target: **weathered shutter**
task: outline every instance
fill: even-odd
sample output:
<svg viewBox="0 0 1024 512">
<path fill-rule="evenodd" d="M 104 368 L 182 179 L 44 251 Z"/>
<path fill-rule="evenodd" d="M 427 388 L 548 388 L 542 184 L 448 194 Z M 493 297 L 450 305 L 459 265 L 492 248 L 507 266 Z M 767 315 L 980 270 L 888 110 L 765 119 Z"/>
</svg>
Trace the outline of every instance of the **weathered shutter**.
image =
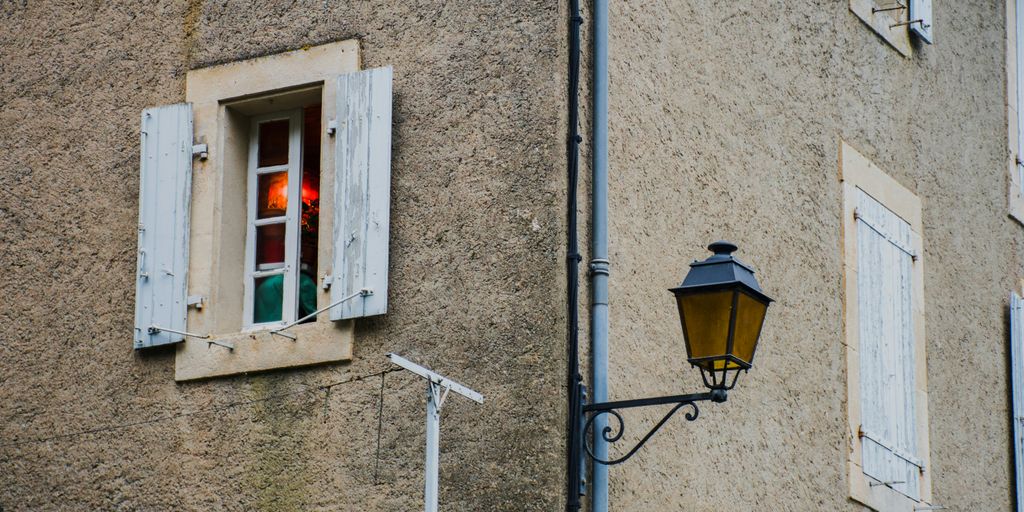
<svg viewBox="0 0 1024 512">
<path fill-rule="evenodd" d="M 1014 292 L 1010 294 L 1010 345 L 1011 361 L 1012 419 L 1016 484 L 1015 490 L 1016 496 L 1016 511 L 1024 512 L 1024 300 Z"/>
<path fill-rule="evenodd" d="M 193 120 L 191 104 L 177 104 L 146 109 L 142 115 L 137 276 L 134 347 L 138 349 L 183 341 L 182 335 L 164 331 L 156 331 L 156 327 L 185 332 L 187 305 L 186 289 L 187 283 L 190 195 L 191 189 Z"/>
<path fill-rule="evenodd" d="M 924 41 L 930 44 L 933 42 L 933 19 L 932 0 L 910 0 L 909 13 L 910 29 Z"/>
<path fill-rule="evenodd" d="M 336 139 L 335 209 L 333 235 L 333 276 L 331 282 L 331 301 L 335 302 L 358 293 L 363 289 L 371 290 L 372 294 L 351 299 L 331 309 L 331 320 L 338 320 L 383 314 L 387 312 L 388 273 L 392 100 L 392 68 L 384 67 L 339 76 L 337 95 L 338 123 Z"/>
<path fill-rule="evenodd" d="M 1024 0 L 1015 0 L 1015 25 L 1016 35 L 1015 39 L 1016 69 L 1016 99 L 1015 108 L 1017 117 L 1016 166 L 1019 189 L 1024 193 Z"/>
<path fill-rule="evenodd" d="M 857 190 L 858 289 L 861 401 L 862 424 L 861 429 L 863 470 L 865 474 L 914 499 L 919 499 L 919 476 L 923 464 L 917 457 L 917 447 L 914 374 L 915 362 L 912 297 L 913 233 L 907 223 L 862 191 Z"/>
</svg>

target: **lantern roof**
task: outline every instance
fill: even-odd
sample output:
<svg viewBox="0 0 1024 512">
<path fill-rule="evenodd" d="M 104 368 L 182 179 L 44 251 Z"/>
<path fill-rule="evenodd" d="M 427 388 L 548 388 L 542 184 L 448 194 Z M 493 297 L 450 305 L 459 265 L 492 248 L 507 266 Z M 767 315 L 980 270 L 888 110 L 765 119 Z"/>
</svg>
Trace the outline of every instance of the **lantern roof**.
<svg viewBox="0 0 1024 512">
<path fill-rule="evenodd" d="M 691 269 L 680 286 L 670 290 L 677 294 L 699 289 L 726 288 L 735 285 L 740 285 L 748 289 L 751 294 L 760 299 L 767 302 L 773 301 L 761 289 L 755 277 L 753 268 L 734 257 L 731 253 L 739 248 L 733 243 L 721 240 L 710 244 L 707 248 L 715 254 L 702 261 L 696 260 L 690 264 Z"/>
</svg>

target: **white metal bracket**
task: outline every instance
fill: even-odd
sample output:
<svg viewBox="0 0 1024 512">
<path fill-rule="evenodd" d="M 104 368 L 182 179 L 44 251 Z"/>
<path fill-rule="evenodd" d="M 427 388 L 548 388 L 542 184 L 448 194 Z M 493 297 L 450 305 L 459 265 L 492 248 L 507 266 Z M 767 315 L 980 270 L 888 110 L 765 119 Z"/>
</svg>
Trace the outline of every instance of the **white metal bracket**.
<svg viewBox="0 0 1024 512">
<path fill-rule="evenodd" d="M 330 275 L 324 275 L 322 279 L 322 288 L 325 290 L 329 290 L 331 286 L 332 282 L 332 276 Z"/>
<path fill-rule="evenodd" d="M 194 307 L 198 310 L 202 310 L 205 304 L 206 297 L 199 295 L 191 295 L 187 297 L 187 306 Z"/>
<path fill-rule="evenodd" d="M 338 126 L 338 121 L 335 119 L 328 121 L 327 129 L 327 134 L 332 137 L 336 134 Z"/>
<path fill-rule="evenodd" d="M 194 144 L 192 147 L 192 152 L 193 156 L 197 156 L 202 161 L 207 160 L 208 156 L 208 148 L 207 144 Z"/>
</svg>

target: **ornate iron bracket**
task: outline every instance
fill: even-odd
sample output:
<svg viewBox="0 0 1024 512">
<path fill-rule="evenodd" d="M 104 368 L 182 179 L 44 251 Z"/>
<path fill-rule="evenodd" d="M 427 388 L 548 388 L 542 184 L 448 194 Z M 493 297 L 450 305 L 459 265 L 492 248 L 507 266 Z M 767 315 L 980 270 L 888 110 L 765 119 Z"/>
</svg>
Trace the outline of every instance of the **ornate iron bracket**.
<svg viewBox="0 0 1024 512">
<path fill-rule="evenodd" d="M 597 418 L 605 414 L 613 416 L 618 423 L 617 428 L 606 426 L 601 430 L 601 436 L 604 441 L 610 444 L 618 442 L 623 436 L 625 429 L 625 422 L 618 410 L 641 407 L 672 404 L 673 406 L 651 430 L 634 446 L 624 455 L 618 458 L 606 460 L 596 457 L 591 448 L 584 440 L 583 445 L 588 456 L 597 463 L 605 465 L 616 465 L 629 459 L 680 409 L 688 406 L 693 410 L 685 412 L 684 416 L 687 421 L 695 421 L 700 413 L 696 402 L 707 400 L 718 403 L 726 401 L 727 395 L 725 389 L 715 389 L 710 392 L 691 394 L 588 404 L 583 405 L 583 414 L 588 416 L 581 432 L 585 440 L 589 433 L 594 427 L 594 423 Z"/>
</svg>

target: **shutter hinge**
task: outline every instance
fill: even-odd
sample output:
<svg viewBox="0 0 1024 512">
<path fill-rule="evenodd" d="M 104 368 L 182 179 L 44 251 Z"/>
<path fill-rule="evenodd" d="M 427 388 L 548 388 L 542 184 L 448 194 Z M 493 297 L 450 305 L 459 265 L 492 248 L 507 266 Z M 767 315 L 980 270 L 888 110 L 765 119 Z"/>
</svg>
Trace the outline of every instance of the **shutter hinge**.
<svg viewBox="0 0 1024 512">
<path fill-rule="evenodd" d="M 324 275 L 322 279 L 322 287 L 325 291 L 326 290 L 330 289 L 332 282 L 332 276 L 330 275 Z"/>
<path fill-rule="evenodd" d="M 192 147 L 192 152 L 193 156 L 198 155 L 199 159 L 203 161 L 207 160 L 208 156 L 208 148 L 207 144 L 194 144 Z"/>
<path fill-rule="evenodd" d="M 200 295 L 191 295 L 187 297 L 187 306 L 194 306 L 198 310 L 202 310 L 205 304 L 206 298 Z"/>
<path fill-rule="evenodd" d="M 338 121 L 336 119 L 328 121 L 327 130 L 326 130 L 328 135 L 333 137 L 336 133 L 338 126 Z"/>
</svg>

